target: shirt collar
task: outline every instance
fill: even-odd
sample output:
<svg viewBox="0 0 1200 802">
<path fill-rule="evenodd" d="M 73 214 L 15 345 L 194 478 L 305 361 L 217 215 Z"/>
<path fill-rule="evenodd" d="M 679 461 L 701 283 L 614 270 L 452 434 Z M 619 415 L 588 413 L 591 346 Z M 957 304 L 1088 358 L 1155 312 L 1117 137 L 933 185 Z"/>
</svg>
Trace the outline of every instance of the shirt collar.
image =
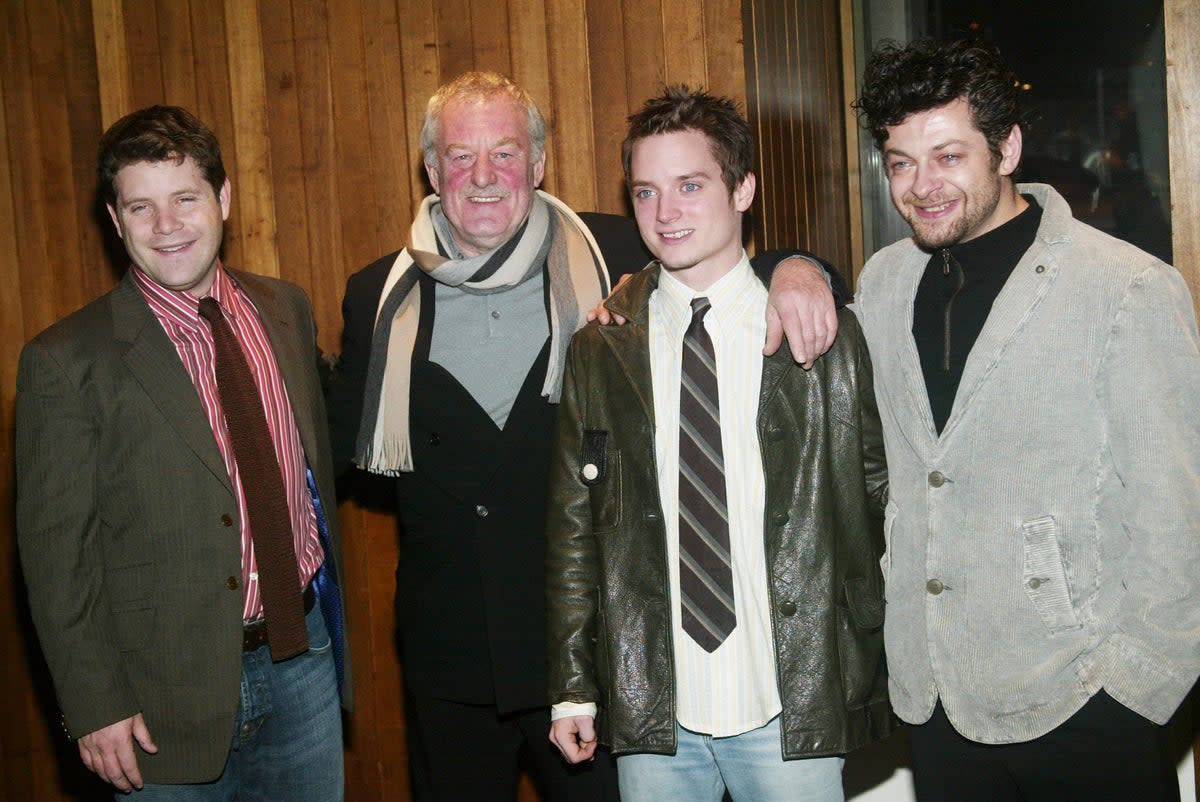
<svg viewBox="0 0 1200 802">
<path fill-rule="evenodd" d="M 747 255 L 743 249 L 739 261 L 723 276 L 703 291 L 696 291 L 681 281 L 665 268 L 660 268 L 659 289 L 664 309 L 674 321 L 685 327 L 692 315 L 690 303 L 694 297 L 708 298 L 711 308 L 709 316 L 715 316 L 718 322 L 723 324 L 739 316 L 751 296 L 752 285 L 759 282 L 752 269 Z"/>
<path fill-rule="evenodd" d="M 135 265 L 131 269 L 136 284 L 156 315 L 178 326 L 194 330 L 202 326 L 199 314 L 199 299 L 187 292 L 169 289 L 156 282 Z M 209 293 L 220 305 L 225 315 L 236 321 L 243 312 L 243 300 L 235 282 L 219 261 Z"/>
</svg>

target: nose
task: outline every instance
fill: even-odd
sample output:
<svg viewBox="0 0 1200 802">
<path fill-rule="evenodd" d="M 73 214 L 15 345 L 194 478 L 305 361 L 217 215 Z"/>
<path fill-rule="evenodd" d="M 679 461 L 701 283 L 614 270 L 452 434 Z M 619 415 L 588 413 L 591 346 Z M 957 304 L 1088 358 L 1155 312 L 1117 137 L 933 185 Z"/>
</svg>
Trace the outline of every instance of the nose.
<svg viewBox="0 0 1200 802">
<path fill-rule="evenodd" d="M 915 169 L 912 188 L 913 194 L 922 198 L 927 197 L 940 189 L 942 185 L 939 171 L 932 164 L 918 164 Z"/>
<path fill-rule="evenodd" d="M 181 228 L 182 223 L 169 206 L 155 214 L 154 220 L 154 232 L 157 234 L 169 234 Z"/>
<path fill-rule="evenodd" d="M 663 193 L 658 196 L 656 211 L 656 218 L 659 222 L 668 223 L 678 218 L 679 214 L 679 210 L 673 199 L 669 193 Z"/>
<path fill-rule="evenodd" d="M 485 154 L 481 154 L 480 158 L 476 158 L 472 167 L 472 172 L 471 176 L 472 182 L 476 187 L 483 188 L 492 185 L 495 181 L 495 171 L 490 158 Z"/>
</svg>

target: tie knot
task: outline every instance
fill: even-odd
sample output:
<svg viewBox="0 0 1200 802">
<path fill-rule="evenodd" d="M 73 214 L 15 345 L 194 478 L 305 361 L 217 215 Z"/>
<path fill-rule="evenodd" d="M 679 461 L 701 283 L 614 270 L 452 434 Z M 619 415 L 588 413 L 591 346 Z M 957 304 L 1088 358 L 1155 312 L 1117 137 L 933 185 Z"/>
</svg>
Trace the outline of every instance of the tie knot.
<svg viewBox="0 0 1200 802">
<path fill-rule="evenodd" d="M 707 297 L 696 297 L 691 300 L 692 317 L 686 330 L 685 335 L 692 338 L 701 338 L 704 332 L 703 323 L 706 314 L 711 307 Z"/>
<path fill-rule="evenodd" d="M 220 304 L 213 297 L 209 296 L 199 300 L 199 315 L 212 323 L 216 323 L 222 319 Z"/>
</svg>

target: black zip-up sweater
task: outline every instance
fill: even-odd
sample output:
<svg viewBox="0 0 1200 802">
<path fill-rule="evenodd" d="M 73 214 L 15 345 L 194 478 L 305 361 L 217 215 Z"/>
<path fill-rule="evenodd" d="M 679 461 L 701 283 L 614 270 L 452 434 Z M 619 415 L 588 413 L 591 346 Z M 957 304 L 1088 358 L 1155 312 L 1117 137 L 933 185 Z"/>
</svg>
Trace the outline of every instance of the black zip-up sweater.
<svg viewBox="0 0 1200 802">
<path fill-rule="evenodd" d="M 914 299 L 913 334 L 923 373 L 935 425 L 940 434 L 949 417 L 967 358 L 984 325 L 993 303 L 1023 255 L 1033 243 L 1042 215 L 1042 209 L 1031 196 L 1023 195 L 1030 207 L 1000 226 L 976 238 L 934 251 L 926 267 Z"/>
</svg>

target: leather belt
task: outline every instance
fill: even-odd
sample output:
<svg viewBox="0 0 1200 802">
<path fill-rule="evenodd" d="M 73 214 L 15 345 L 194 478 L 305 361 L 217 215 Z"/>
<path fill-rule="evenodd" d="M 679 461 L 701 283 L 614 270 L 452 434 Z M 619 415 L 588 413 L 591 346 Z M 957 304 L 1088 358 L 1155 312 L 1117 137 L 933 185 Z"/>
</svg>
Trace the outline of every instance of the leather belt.
<svg viewBox="0 0 1200 802">
<path fill-rule="evenodd" d="M 265 619 L 260 619 L 243 625 L 243 652 L 250 652 L 268 644 L 267 628 Z M 314 607 L 316 600 L 316 595 L 311 583 L 303 591 L 304 612 L 306 616 Z"/>
</svg>

